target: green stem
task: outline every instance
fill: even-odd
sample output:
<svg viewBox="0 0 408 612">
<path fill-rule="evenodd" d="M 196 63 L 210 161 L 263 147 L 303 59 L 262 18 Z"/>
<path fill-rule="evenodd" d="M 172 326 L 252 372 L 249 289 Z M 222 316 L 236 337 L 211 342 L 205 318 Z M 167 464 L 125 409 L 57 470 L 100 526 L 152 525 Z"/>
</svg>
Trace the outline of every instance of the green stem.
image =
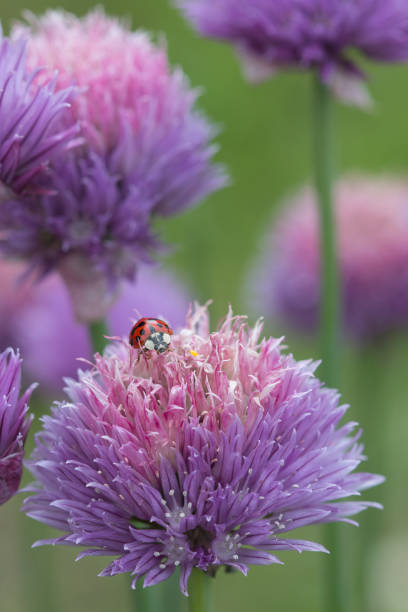
<svg viewBox="0 0 408 612">
<path fill-rule="evenodd" d="M 314 92 L 315 182 L 320 218 L 321 292 L 321 308 L 320 315 L 322 364 L 320 370 L 320 376 L 328 386 L 336 386 L 338 378 L 339 365 L 339 306 L 340 302 L 339 277 L 336 255 L 335 228 L 333 209 L 334 142 L 333 115 L 333 106 L 330 92 L 316 74 Z"/>
<path fill-rule="evenodd" d="M 94 354 L 97 352 L 102 353 L 108 342 L 104 336 L 108 334 L 108 329 L 105 320 L 101 319 L 101 320 L 94 321 L 88 324 L 88 328 Z"/>
<path fill-rule="evenodd" d="M 24 578 L 23 587 L 24 610 L 31 612 L 42 612 L 45 610 L 60 610 L 62 602 L 58 591 L 57 584 L 58 570 L 56 562 L 56 549 L 51 547 L 49 551 L 40 551 L 37 549 L 30 549 L 31 544 L 37 537 L 33 538 L 33 533 L 37 536 L 37 530 L 31 525 L 32 521 L 25 516 L 24 524 L 22 528 L 22 535 L 25 548 L 22 555 L 22 560 L 21 567 Z"/>
<path fill-rule="evenodd" d="M 131 604 L 131 609 L 137 612 L 161 612 L 165 610 L 165 603 L 163 599 L 163 592 L 162 585 L 160 583 L 159 585 L 143 588 L 139 585 L 136 592 L 131 592 L 132 597 Z M 173 612 L 172 608 L 168 609 Z"/>
<path fill-rule="evenodd" d="M 165 581 L 154 586 L 143 589 L 140 585 L 135 593 L 136 597 L 132 597 L 132 608 L 139 612 L 180 612 L 181 606 L 181 600 L 182 596 L 179 587 L 178 574 L 176 571 L 172 576 Z"/>
<path fill-rule="evenodd" d="M 320 218 L 321 303 L 320 310 L 321 349 L 322 364 L 319 375 L 326 385 L 330 387 L 338 386 L 340 356 L 339 349 L 340 292 L 336 253 L 335 228 L 333 209 L 334 141 L 333 110 L 331 95 L 327 87 L 316 73 L 314 83 L 314 140 L 315 182 Z M 348 581 L 344 578 L 345 565 L 342 547 L 342 536 L 341 525 L 329 524 L 325 528 L 325 538 L 326 544 L 331 553 L 329 558 L 325 560 L 326 574 L 325 578 L 326 592 L 326 612 L 342 612 L 347 610 L 347 594 Z"/>
<path fill-rule="evenodd" d="M 368 458 L 366 471 L 383 474 L 387 472 L 385 447 L 386 443 L 386 433 L 384 425 L 384 407 L 388 402 L 386 384 L 384 380 L 384 361 L 388 362 L 390 338 L 382 337 L 361 348 L 355 370 L 356 377 L 354 397 L 358 418 L 363 430 L 364 453 Z M 358 612 L 368 612 L 371 608 L 370 604 L 369 571 L 374 548 L 384 531 L 384 513 L 369 508 L 359 519 L 360 526 L 356 535 L 354 545 L 358 549 L 354 557 L 354 570 L 357 607 Z M 384 497 L 387 487 L 383 485 L 375 491 L 375 500 L 384 504 Z"/>
<path fill-rule="evenodd" d="M 189 612 L 208 612 L 210 609 L 210 593 L 209 584 L 210 578 L 201 570 L 194 568 L 190 576 L 188 588 L 189 592 L 188 607 Z"/>
</svg>

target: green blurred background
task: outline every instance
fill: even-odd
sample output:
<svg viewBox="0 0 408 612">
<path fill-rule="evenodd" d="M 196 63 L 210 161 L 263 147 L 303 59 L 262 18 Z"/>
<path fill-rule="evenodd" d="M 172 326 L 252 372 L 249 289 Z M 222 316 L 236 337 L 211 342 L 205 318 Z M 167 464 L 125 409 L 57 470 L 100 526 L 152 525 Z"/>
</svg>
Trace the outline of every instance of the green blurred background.
<svg viewBox="0 0 408 612">
<path fill-rule="evenodd" d="M 129 18 L 133 27 L 150 30 L 155 36 L 166 35 L 171 62 L 182 66 L 194 86 L 203 89 L 199 105 L 221 127 L 219 161 L 228 167 L 233 184 L 186 214 L 160 223 L 159 228 L 165 239 L 176 247 L 167 259 L 169 267 L 175 268 L 199 300 L 213 299 L 212 316 L 214 324 L 231 303 L 236 312 L 246 310 L 245 277 L 262 241 L 262 233 L 282 197 L 307 180 L 311 173 L 310 102 L 310 81 L 308 75 L 284 74 L 256 87 L 245 84 L 232 49 L 227 46 L 198 38 L 167 0 L 118 0 L 103 3 L 107 13 Z M 373 492 L 372 497 L 386 501 L 381 530 L 372 548 L 372 566 L 370 572 L 373 610 L 377 612 L 402 612 L 407 610 L 408 529 L 406 523 L 408 468 L 407 445 L 408 415 L 407 338 L 401 336 L 380 347 L 370 357 L 347 348 L 342 376 L 342 396 L 352 404 L 351 417 L 358 418 L 358 404 L 370 396 L 383 421 L 383 438 L 379 443 L 385 456 L 387 481 L 381 493 Z M 96 578 L 104 560 L 86 559 L 74 565 L 75 550 L 66 547 L 29 549 L 35 539 L 49 537 L 51 531 L 19 514 L 20 498 L 15 498 L 0 510 L 0 611 L 5 612 L 90 612 L 125 611 L 133 609 L 128 577 Z M 391 171 L 406 173 L 408 166 L 408 67 L 378 66 L 367 65 L 370 89 L 376 103 L 374 110 L 368 114 L 348 107 L 337 106 L 338 172 L 353 169 L 379 173 Z M 280 555 L 285 565 L 250 570 L 249 577 L 220 573 L 215 584 L 215 609 L 244 611 L 251 607 L 259 611 L 322 611 L 322 585 L 325 556 L 314 553 L 287 553 Z M 26 9 L 39 13 L 51 7 L 46 0 L 29 3 L 16 0 L 2 4 L 1 13 L 4 29 Z M 318 347 L 287 334 L 289 348 L 299 357 L 318 357 Z M 95 5 L 91 1 L 71 1 L 58 5 L 81 15 Z M 358 539 L 358 530 L 345 525 L 341 537 L 352 544 Z M 302 529 L 301 537 L 321 539 L 319 529 Z M 379 448 L 374 444 L 368 451 L 370 459 L 369 467 L 374 469 Z M 266 329 L 281 336 L 286 330 L 272 330 Z M 350 574 L 356 574 L 350 562 Z M 44 402 L 38 410 L 47 409 Z"/>
</svg>

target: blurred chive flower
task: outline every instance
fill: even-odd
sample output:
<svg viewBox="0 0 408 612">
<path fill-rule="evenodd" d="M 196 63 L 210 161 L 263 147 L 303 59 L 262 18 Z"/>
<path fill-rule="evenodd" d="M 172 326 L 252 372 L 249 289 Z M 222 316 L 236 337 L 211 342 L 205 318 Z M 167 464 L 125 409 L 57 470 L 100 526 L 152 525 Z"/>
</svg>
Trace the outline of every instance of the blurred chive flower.
<svg viewBox="0 0 408 612">
<path fill-rule="evenodd" d="M 11 192 L 21 193 L 38 190 L 35 180 L 47 167 L 50 160 L 63 148 L 67 148 L 78 130 L 78 124 L 70 122 L 68 111 L 73 91 L 72 85 L 56 91 L 56 74 L 50 74 L 47 84 L 40 85 L 38 81 L 41 70 L 36 64 L 29 70 L 26 64 L 26 41 L 20 38 L 13 41 L 3 37 L 0 24 L 0 202 L 10 196 Z"/>
<path fill-rule="evenodd" d="M 21 360 L 18 353 L 14 352 L 12 348 L 8 348 L 0 354 L 0 506 L 10 499 L 17 492 L 21 479 L 23 466 L 24 444 L 33 417 L 28 414 L 28 400 L 34 387 L 30 387 L 19 399 L 21 380 Z"/>
<path fill-rule="evenodd" d="M 42 393 L 54 393 L 63 389 L 63 377 L 74 376 L 80 366 L 79 357 L 90 359 L 92 354 L 89 337 L 84 326 L 74 321 L 70 299 L 63 282 L 57 274 L 51 274 L 40 283 L 23 281 L 24 267 L 22 263 L 13 263 L 2 260 L 0 264 L 0 351 L 9 346 L 19 347 L 24 357 L 24 372 L 26 380 L 37 380 Z M 124 281 L 120 297 L 110 309 L 107 316 L 107 321 L 111 335 L 127 337 L 132 324 L 138 316 L 136 310 L 142 315 L 165 317 L 176 330 L 183 325 L 189 301 L 188 291 L 176 276 L 154 266 L 141 266 L 138 272 L 137 280 L 131 283 Z"/>
<path fill-rule="evenodd" d="M 408 180 L 396 177 L 377 178 L 351 175 L 338 182 L 335 191 L 335 212 L 338 237 L 338 253 L 343 299 L 343 326 L 349 337 L 362 341 L 377 337 L 393 330 L 408 326 Z M 320 285 L 319 222 L 314 193 L 310 188 L 305 188 L 283 205 L 282 214 L 275 220 L 265 249 L 258 264 L 251 271 L 251 293 L 256 296 L 256 308 L 276 320 L 309 333 L 317 331 Z"/>
<path fill-rule="evenodd" d="M 363 75 L 352 52 L 356 50 L 374 61 L 395 62 L 408 61 L 408 4 L 400 0 L 345 0 L 251 0 L 174 0 L 201 34 L 230 42 L 234 45 L 243 61 L 244 70 L 251 81 L 263 80 L 278 70 L 290 68 L 317 69 L 323 82 L 328 83 L 339 96 L 361 104 L 368 103 L 367 94 L 358 84 Z"/>
<path fill-rule="evenodd" d="M 217 148 L 210 142 L 217 130 L 194 108 L 198 92 L 191 90 L 181 69 L 170 69 L 164 44 L 154 45 L 146 32 L 131 32 L 126 25 L 105 15 L 102 10 L 95 10 L 81 19 L 61 11 L 49 11 L 41 18 L 29 17 L 30 26 L 15 25 L 11 37 L 26 37 L 29 65 L 45 64 L 50 68 L 38 76 L 38 83 L 49 83 L 53 70 L 58 69 L 57 89 L 73 82 L 78 86 L 78 93 L 71 108 L 72 118 L 81 122 L 83 145 L 55 163 L 45 182 L 46 194 L 40 197 L 10 199 L 0 209 L 0 227 L 3 231 L 2 247 L 6 254 L 26 259 L 46 272 L 55 268 L 61 273 L 71 293 L 78 318 L 85 322 L 103 317 L 112 303 L 119 280 L 134 279 L 138 263 L 149 261 L 160 245 L 152 229 L 154 216 L 169 216 L 189 207 L 227 182 L 222 168 L 210 163 Z"/>
<path fill-rule="evenodd" d="M 167 579 L 179 568 L 181 591 L 186 595 L 188 578 L 194 566 L 213 576 L 220 566 L 231 566 L 246 574 L 250 565 L 280 563 L 275 554 L 279 550 L 325 551 L 321 544 L 283 537 L 289 531 L 304 525 L 334 521 L 351 521 L 349 517 L 374 504 L 366 501 L 340 501 L 382 481 L 381 477 L 366 473 L 353 473 L 363 457 L 355 422 L 338 425 L 347 408 L 339 404 L 338 392 L 325 388 L 314 375 L 315 363 L 297 361 L 281 352 L 279 339 L 260 339 L 262 324 L 249 328 L 244 317 L 233 317 L 230 311 L 216 333 L 209 333 L 206 308 L 202 306 L 189 314 L 187 327 L 172 337 L 171 351 L 146 358 L 126 343 L 109 346 L 103 356 L 95 355 L 95 368 L 79 375 L 79 381 L 68 380 L 68 401 L 55 405 L 51 416 L 46 416 L 28 467 L 37 479 L 30 489 L 35 493 L 24 502 L 27 515 L 63 531 L 63 535 L 37 544 L 68 544 L 87 547 L 78 557 L 89 555 L 116 556 L 101 575 L 129 572 L 134 576 L 133 586 L 142 577 L 146 587 Z"/>
</svg>

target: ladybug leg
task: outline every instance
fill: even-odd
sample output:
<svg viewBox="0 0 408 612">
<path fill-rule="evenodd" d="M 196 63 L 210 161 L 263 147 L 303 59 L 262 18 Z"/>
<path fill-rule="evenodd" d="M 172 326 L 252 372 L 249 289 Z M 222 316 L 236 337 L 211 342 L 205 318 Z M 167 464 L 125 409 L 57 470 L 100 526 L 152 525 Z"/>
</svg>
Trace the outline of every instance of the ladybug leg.
<svg viewBox="0 0 408 612">
<path fill-rule="evenodd" d="M 134 349 L 136 349 L 138 353 L 136 363 L 137 365 L 140 361 L 143 355 L 144 355 L 146 359 L 146 352 L 140 343 L 139 339 L 135 344 L 132 345 Z"/>
</svg>

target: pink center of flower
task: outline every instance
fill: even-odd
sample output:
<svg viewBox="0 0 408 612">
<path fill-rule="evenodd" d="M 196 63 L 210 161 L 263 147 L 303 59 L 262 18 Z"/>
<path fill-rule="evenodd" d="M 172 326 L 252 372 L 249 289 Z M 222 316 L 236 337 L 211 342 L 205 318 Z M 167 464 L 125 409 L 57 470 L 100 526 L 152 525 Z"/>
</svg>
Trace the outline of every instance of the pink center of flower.
<svg viewBox="0 0 408 612">
<path fill-rule="evenodd" d="M 72 105 L 75 118 L 81 120 L 83 127 L 94 146 L 103 149 L 114 146 L 125 125 L 130 125 L 134 132 L 139 132 L 141 125 L 159 124 L 166 120 L 169 114 L 181 116 L 184 108 L 169 108 L 169 99 L 175 100 L 170 91 L 181 86 L 181 77 L 177 74 L 171 76 L 164 47 L 154 47 L 147 34 L 140 32 L 131 32 L 117 20 L 105 16 L 103 12 L 96 10 L 81 20 L 72 15 L 49 11 L 43 18 L 33 21 L 34 32 L 30 35 L 28 45 L 28 63 L 31 67 L 46 66 L 37 79 L 46 82 L 58 71 L 57 89 L 61 89 L 73 84 L 81 88 Z M 15 35 L 27 36 L 27 29 L 21 26 L 14 28 Z"/>
</svg>

